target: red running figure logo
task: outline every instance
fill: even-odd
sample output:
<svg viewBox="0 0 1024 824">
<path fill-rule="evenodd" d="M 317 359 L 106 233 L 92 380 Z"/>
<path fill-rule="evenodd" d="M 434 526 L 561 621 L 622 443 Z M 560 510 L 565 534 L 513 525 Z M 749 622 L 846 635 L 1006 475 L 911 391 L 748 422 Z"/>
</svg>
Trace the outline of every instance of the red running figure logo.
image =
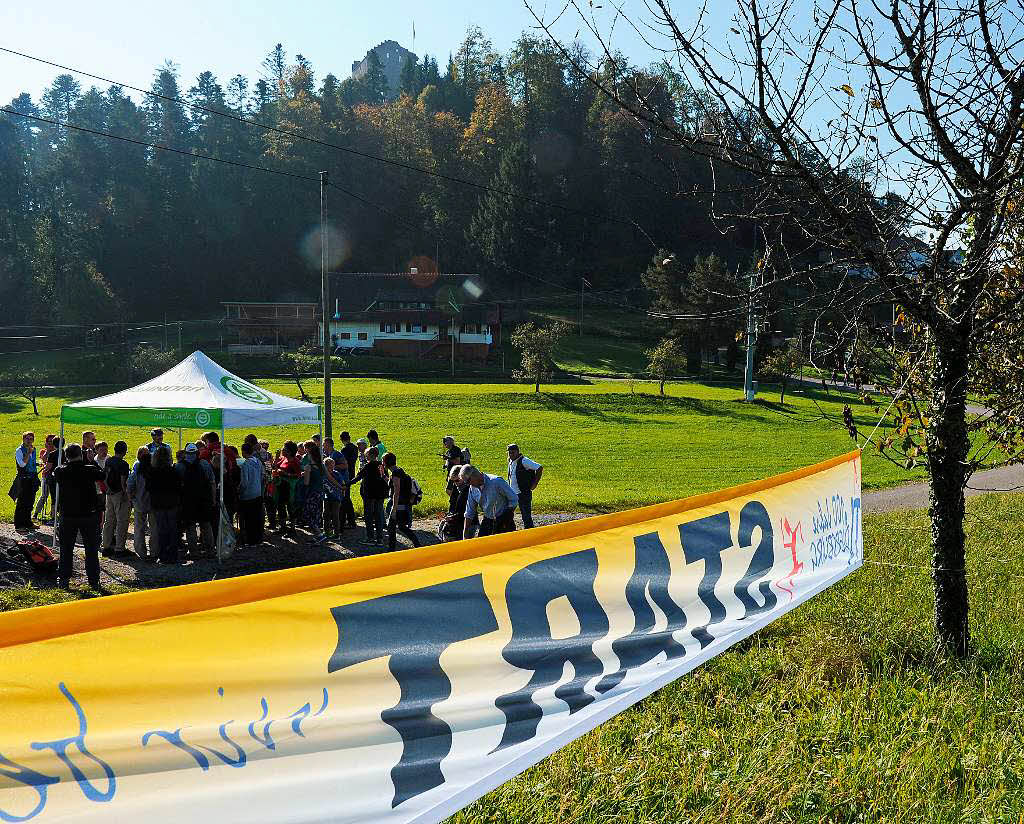
<svg viewBox="0 0 1024 824">
<path fill-rule="evenodd" d="M 786 592 L 791 602 L 794 596 L 793 587 L 793 578 L 802 571 L 804 564 L 797 559 L 797 547 L 798 537 L 803 542 L 802 522 L 797 522 L 796 526 L 792 527 L 787 518 L 783 517 L 781 524 L 783 535 L 783 545 L 790 550 L 793 564 L 791 571 L 775 583 L 776 587 Z"/>
</svg>

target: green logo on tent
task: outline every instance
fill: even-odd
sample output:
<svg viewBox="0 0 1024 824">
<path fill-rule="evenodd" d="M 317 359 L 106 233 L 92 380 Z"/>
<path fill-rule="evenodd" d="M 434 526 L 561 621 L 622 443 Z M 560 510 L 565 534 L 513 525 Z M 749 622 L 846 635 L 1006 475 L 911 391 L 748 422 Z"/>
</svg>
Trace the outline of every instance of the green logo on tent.
<svg viewBox="0 0 1024 824">
<path fill-rule="evenodd" d="M 273 399 L 266 393 L 254 386 L 231 376 L 226 375 L 220 379 L 221 384 L 226 391 L 240 398 L 249 402 L 265 405 L 272 405 Z"/>
</svg>

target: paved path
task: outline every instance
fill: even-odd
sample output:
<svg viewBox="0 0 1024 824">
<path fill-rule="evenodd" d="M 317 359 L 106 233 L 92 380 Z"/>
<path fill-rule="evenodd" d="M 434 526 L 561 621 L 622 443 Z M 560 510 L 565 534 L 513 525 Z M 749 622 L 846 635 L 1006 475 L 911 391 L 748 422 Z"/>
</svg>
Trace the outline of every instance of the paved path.
<svg viewBox="0 0 1024 824">
<path fill-rule="evenodd" d="M 922 509 L 928 507 L 928 488 L 926 483 L 922 482 L 902 486 L 865 492 L 862 498 L 863 512 L 868 513 L 888 512 L 900 510 Z M 965 492 L 967 498 L 990 492 L 1009 491 L 1024 491 L 1024 466 L 1016 465 L 978 472 L 973 475 Z"/>
</svg>

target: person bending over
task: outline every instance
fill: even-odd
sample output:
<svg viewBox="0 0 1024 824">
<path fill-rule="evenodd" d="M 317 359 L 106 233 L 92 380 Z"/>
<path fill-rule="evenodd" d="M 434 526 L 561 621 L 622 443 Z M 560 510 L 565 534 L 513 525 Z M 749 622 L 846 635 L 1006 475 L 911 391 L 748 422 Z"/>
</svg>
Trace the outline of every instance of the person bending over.
<svg viewBox="0 0 1024 824">
<path fill-rule="evenodd" d="M 480 513 L 482 517 L 479 532 L 480 538 L 488 535 L 514 531 L 515 527 L 514 514 L 519 498 L 507 482 L 501 477 L 484 473 L 472 465 L 464 465 L 460 471 L 460 476 L 470 487 L 465 514 L 466 524 L 463 538 L 470 539 L 469 524 Z"/>
</svg>

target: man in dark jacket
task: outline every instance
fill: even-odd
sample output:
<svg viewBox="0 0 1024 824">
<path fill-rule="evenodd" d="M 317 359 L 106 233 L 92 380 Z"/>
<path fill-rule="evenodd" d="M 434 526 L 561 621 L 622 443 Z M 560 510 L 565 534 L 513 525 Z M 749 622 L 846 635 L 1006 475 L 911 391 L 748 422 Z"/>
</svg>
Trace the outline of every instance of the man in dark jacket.
<svg viewBox="0 0 1024 824">
<path fill-rule="evenodd" d="M 159 539 L 159 554 L 158 563 L 174 565 L 178 563 L 178 549 L 180 538 L 177 515 L 181 504 L 182 479 L 171 463 L 170 449 L 164 444 L 156 451 L 147 485 L 150 494 L 151 508 L 155 515 Z"/>
<path fill-rule="evenodd" d="M 384 502 L 388 494 L 388 481 L 382 473 L 382 466 L 378 458 L 377 450 L 370 446 L 364 451 L 367 459 L 365 464 L 353 478 L 351 483 L 360 482 L 360 494 L 363 500 L 366 529 L 366 542 L 383 546 L 384 534 Z"/>
<path fill-rule="evenodd" d="M 348 465 L 349 478 L 352 478 L 357 473 L 359 465 L 359 451 L 356 445 L 352 443 L 350 433 L 344 430 L 340 436 L 342 444 L 341 452 Z M 352 501 L 351 495 L 345 495 L 342 500 L 341 511 L 342 529 L 346 526 L 356 528 L 356 518 Z"/>
<path fill-rule="evenodd" d="M 64 588 L 68 588 L 73 572 L 73 555 L 76 539 L 80 533 L 85 550 L 86 572 L 90 588 L 99 589 L 99 562 L 100 524 L 96 488 L 96 484 L 104 479 L 104 473 L 98 466 L 84 462 L 82 446 L 72 444 L 67 447 L 65 454 L 67 463 L 56 468 L 52 474 L 57 486 L 60 513 L 58 535 L 60 550 L 58 575 L 59 585 Z"/>
</svg>

